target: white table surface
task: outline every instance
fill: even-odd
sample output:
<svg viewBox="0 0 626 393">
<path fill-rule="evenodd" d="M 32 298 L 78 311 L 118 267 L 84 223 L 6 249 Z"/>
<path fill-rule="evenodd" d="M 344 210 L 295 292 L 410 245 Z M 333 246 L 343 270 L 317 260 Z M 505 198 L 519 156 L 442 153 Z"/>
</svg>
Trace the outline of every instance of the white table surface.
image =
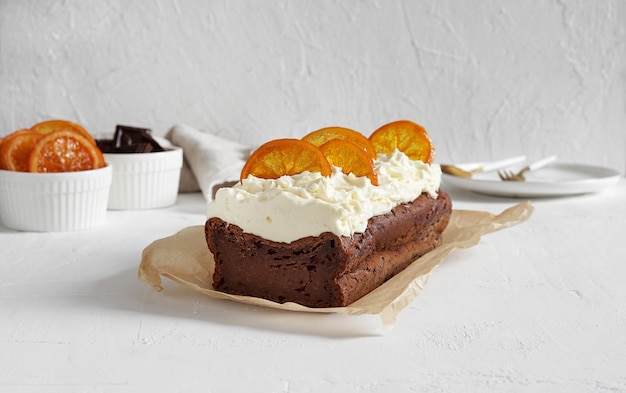
<svg viewBox="0 0 626 393">
<path fill-rule="evenodd" d="M 182 194 L 172 208 L 146 211 L 108 211 L 105 225 L 92 230 L 70 233 L 19 233 L 0 226 L 0 392 L 253 392 L 413 392 L 607 392 L 626 391 L 626 179 L 599 194 L 534 200 L 535 212 L 527 223 L 485 236 L 476 247 L 454 252 L 434 271 L 421 295 L 399 314 L 394 330 L 385 331 L 377 317 L 293 313 L 211 299 L 165 279 L 165 290 L 159 293 L 136 277 L 142 249 L 156 239 L 170 235 L 187 226 L 203 224 L 205 204 L 200 194 Z M 520 200 L 483 196 L 457 189 L 449 189 L 455 208 L 500 212 Z"/>
</svg>

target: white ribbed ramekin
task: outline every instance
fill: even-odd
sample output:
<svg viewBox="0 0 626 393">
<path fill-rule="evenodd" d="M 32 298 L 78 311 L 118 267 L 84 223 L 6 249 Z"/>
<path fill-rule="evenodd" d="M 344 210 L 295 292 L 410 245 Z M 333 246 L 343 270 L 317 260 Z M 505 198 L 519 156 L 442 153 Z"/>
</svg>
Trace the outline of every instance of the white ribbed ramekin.
<svg viewBox="0 0 626 393">
<path fill-rule="evenodd" d="M 112 210 L 133 210 L 161 208 L 175 204 L 179 187 L 180 174 L 183 162 L 183 153 L 182 148 L 174 146 L 168 146 L 164 152 L 138 153 L 104 153 L 105 160 L 113 169 L 113 178 L 109 198 L 108 208 Z"/>
<path fill-rule="evenodd" d="M 84 171 L 55 173 L 34 173 L 0 170 L 0 219 L 7 228 L 25 231 L 54 232 L 83 230 L 97 226 L 105 221 L 109 191 L 112 178 L 112 169 L 109 165 L 100 169 Z"/>
</svg>

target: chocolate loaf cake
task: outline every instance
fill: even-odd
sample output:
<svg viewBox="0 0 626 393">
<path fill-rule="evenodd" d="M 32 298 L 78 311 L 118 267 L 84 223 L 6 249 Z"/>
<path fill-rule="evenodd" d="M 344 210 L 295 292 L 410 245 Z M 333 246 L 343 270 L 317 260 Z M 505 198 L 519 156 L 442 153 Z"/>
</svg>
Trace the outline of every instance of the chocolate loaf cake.
<svg viewBox="0 0 626 393">
<path fill-rule="evenodd" d="M 238 226 L 214 217 L 208 219 L 205 226 L 206 241 L 215 261 L 213 284 L 214 289 L 227 293 L 265 298 L 279 303 L 293 302 L 310 307 L 333 307 L 346 306 L 373 290 L 402 270 L 418 258 L 439 245 L 441 241 L 441 235 L 447 224 L 452 210 L 450 198 L 446 193 L 439 191 L 436 200 L 424 193 L 412 202 L 398 205 L 391 212 L 369 218 L 366 231 L 348 236 L 339 236 L 329 232 L 302 238 L 289 243 L 276 242 L 245 232 Z"/>
</svg>

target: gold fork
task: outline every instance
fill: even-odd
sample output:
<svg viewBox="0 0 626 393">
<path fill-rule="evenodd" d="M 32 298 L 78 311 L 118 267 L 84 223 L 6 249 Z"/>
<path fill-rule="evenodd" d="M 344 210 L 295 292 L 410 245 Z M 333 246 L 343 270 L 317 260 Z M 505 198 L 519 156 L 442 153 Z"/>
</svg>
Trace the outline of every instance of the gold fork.
<svg viewBox="0 0 626 393">
<path fill-rule="evenodd" d="M 498 172 L 499 177 L 504 181 L 525 181 L 525 177 L 524 174 L 529 171 L 537 170 L 544 167 L 553 162 L 557 159 L 557 155 L 553 155 L 534 162 L 522 168 L 519 172 L 515 173 L 511 171 L 507 171 L 503 170 Z"/>
</svg>

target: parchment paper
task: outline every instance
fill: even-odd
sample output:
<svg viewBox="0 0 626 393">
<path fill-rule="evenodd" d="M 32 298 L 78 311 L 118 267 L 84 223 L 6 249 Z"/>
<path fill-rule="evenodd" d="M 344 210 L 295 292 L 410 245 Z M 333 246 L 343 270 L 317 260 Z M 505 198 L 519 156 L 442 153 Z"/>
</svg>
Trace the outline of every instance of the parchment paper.
<svg viewBox="0 0 626 393">
<path fill-rule="evenodd" d="M 227 299 L 244 303 L 300 312 L 335 313 L 356 315 L 367 314 L 378 314 L 386 328 L 390 328 L 394 325 L 397 314 L 413 300 L 420 293 L 433 269 L 453 250 L 472 247 L 480 241 L 481 236 L 519 224 L 529 218 L 533 210 L 532 204 L 527 201 L 511 207 L 497 215 L 488 212 L 464 210 L 453 210 L 449 224 L 443 234 L 443 240 L 440 246 L 415 261 L 404 270 L 373 291 L 346 307 L 324 308 L 311 308 L 292 303 L 281 304 L 258 298 L 226 294 L 212 289 L 212 277 L 214 266 L 213 256 L 208 249 L 204 235 L 204 226 L 192 226 L 184 229 L 172 236 L 157 240 L 144 249 L 138 273 L 139 278 L 152 286 L 158 291 L 162 290 L 161 275 L 201 293 L 214 298 Z"/>
</svg>

